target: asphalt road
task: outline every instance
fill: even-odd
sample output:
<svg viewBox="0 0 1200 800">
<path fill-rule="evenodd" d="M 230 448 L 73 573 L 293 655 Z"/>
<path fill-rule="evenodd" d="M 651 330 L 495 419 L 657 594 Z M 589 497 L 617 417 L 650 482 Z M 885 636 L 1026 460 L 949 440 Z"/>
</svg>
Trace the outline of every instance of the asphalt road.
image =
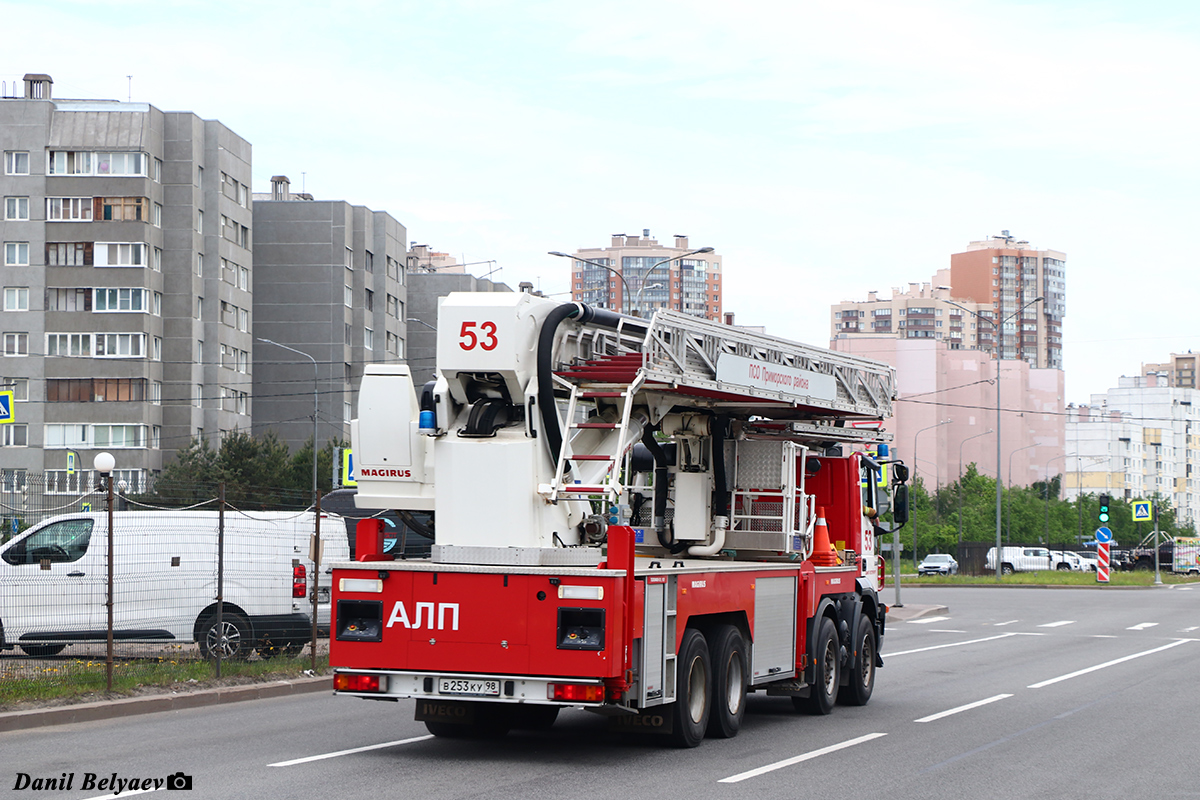
<svg viewBox="0 0 1200 800">
<path fill-rule="evenodd" d="M 608 734 L 603 720 L 579 710 L 564 712 L 550 733 L 517 732 L 498 742 L 435 740 L 412 717 L 412 702 L 386 703 L 310 695 L 0 734 L 0 785 L 16 796 L 48 794 L 16 790 L 21 772 L 42 780 L 75 773 L 72 789 L 52 796 L 98 798 L 112 795 L 110 787 L 81 788 L 85 777 L 160 778 L 181 771 L 192 776 L 196 798 L 340 797 L 487 798 L 813 798 L 838 794 L 886 798 L 1163 798 L 1200 796 L 1194 756 L 1200 695 L 1200 586 L 1144 590 L 1080 589 L 906 588 L 905 602 L 945 604 L 949 614 L 894 624 L 887 633 L 873 701 L 864 708 L 839 707 L 828 717 L 797 716 L 788 700 L 752 695 L 741 735 L 685 751 Z"/>
</svg>

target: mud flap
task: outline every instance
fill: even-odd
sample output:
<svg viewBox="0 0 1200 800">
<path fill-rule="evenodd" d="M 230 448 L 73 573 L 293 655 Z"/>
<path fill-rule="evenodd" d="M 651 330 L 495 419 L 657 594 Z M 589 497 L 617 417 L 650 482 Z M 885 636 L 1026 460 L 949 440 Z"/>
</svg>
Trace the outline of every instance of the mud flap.
<svg viewBox="0 0 1200 800">
<path fill-rule="evenodd" d="M 608 728 L 610 732 L 640 734 L 669 734 L 673 732 L 673 719 L 670 705 L 662 705 L 641 711 L 637 714 L 616 716 L 609 718 Z"/>
<path fill-rule="evenodd" d="M 414 720 L 419 721 L 432 721 L 456 724 L 474 724 L 478 718 L 478 704 L 470 702 L 424 699 L 418 699 L 416 703 Z"/>
</svg>

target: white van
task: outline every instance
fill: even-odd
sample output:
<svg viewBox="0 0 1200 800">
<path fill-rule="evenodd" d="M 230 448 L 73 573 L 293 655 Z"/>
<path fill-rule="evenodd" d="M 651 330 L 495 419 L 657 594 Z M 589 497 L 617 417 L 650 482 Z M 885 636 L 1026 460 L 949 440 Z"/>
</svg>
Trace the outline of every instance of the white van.
<svg viewBox="0 0 1200 800">
<path fill-rule="evenodd" d="M 114 642 L 198 643 L 205 657 L 245 658 L 255 648 L 263 657 L 298 652 L 311 638 L 311 588 L 314 576 L 309 554 L 314 512 L 225 512 L 222 625 L 217 627 L 218 511 L 122 511 L 114 513 Z M 0 548 L 0 650 L 19 646 L 30 656 L 56 655 L 69 644 L 107 641 L 107 513 L 65 514 L 37 524 Z M 323 564 L 350 558 L 344 524 L 339 517 L 322 514 Z M 319 591 L 318 624 L 329 626 L 329 576 L 325 566 Z"/>
</svg>

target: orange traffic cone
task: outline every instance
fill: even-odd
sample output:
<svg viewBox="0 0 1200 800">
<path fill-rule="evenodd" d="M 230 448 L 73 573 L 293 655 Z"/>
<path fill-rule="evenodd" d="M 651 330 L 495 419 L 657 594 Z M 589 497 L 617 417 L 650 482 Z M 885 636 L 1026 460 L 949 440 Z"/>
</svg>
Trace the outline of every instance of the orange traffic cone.
<svg viewBox="0 0 1200 800">
<path fill-rule="evenodd" d="M 824 507 L 816 507 L 816 513 L 817 519 L 815 524 L 813 542 L 813 551 L 810 561 L 816 566 L 838 566 L 840 560 L 830 541 L 825 515 Z"/>
</svg>

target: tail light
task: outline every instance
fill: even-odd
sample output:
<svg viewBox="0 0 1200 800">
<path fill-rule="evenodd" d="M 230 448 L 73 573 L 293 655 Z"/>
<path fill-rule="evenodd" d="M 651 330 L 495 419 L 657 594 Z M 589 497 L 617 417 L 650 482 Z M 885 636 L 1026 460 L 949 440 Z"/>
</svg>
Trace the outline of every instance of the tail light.
<svg viewBox="0 0 1200 800">
<path fill-rule="evenodd" d="M 548 699 L 566 702 L 579 702 L 598 703 L 604 700 L 605 690 L 603 685 L 589 684 L 571 684 L 551 683 L 548 687 Z"/>
<path fill-rule="evenodd" d="M 302 565 L 298 565 L 293 567 L 293 598 L 304 598 L 307 593 L 307 586 L 306 567 Z"/>
<path fill-rule="evenodd" d="M 334 691 L 371 692 L 382 692 L 380 675 L 337 673 L 334 677 Z"/>
</svg>

